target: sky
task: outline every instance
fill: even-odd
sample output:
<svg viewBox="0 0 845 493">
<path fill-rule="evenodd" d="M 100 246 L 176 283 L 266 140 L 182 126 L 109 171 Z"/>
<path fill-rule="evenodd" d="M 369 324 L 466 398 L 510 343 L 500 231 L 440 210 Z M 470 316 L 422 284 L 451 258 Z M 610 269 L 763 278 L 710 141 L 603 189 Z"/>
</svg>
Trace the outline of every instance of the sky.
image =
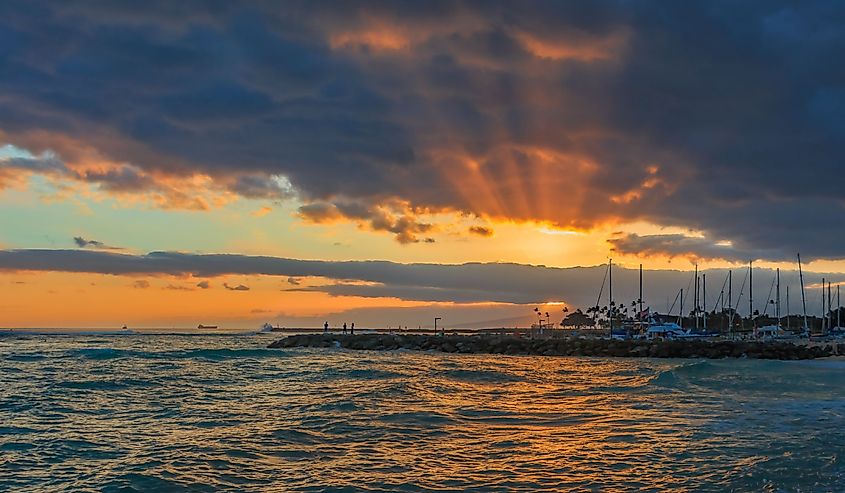
<svg viewBox="0 0 845 493">
<path fill-rule="evenodd" d="M 837 283 L 845 276 L 845 229 L 838 227 L 845 210 L 840 177 L 845 134 L 845 5 L 832 1 L 588 1 L 271 2 L 255 1 L 46 2 L 9 0 L 0 7 L 0 327 L 158 327 L 296 325 L 427 326 L 439 315 L 447 326 L 531 323 L 535 306 L 563 317 L 563 308 L 594 305 L 610 258 L 616 265 L 617 296 L 635 299 L 639 264 L 645 266 L 645 302 L 662 311 L 679 290 L 687 287 L 695 265 L 707 273 L 713 305 L 730 268 L 738 284 L 753 260 L 755 309 L 763 311 L 778 267 L 798 307 L 797 252 L 805 263 L 808 310 L 821 310 L 821 277 Z"/>
</svg>

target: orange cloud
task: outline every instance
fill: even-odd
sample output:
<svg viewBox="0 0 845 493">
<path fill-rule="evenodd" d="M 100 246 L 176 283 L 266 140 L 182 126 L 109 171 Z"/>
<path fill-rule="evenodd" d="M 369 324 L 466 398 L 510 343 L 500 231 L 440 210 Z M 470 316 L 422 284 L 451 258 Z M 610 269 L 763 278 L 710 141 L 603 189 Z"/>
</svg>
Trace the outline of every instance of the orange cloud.
<svg viewBox="0 0 845 493">
<path fill-rule="evenodd" d="M 558 61 L 563 60 L 577 60 L 587 62 L 615 58 L 619 56 L 628 39 L 628 33 L 624 32 L 613 33 L 603 38 L 575 39 L 553 39 L 543 38 L 525 30 L 514 30 L 513 35 L 529 53 L 538 58 Z"/>
<path fill-rule="evenodd" d="M 379 29 L 345 32 L 332 34 L 329 39 L 329 44 L 332 49 L 366 48 L 378 51 L 393 50 L 400 50 L 408 48 L 411 41 L 406 35 L 397 31 L 384 27 Z"/>
<path fill-rule="evenodd" d="M 414 208 L 407 202 L 396 199 L 386 200 L 382 203 L 371 205 L 358 201 L 339 199 L 334 202 L 316 202 L 305 204 L 299 208 L 298 215 L 305 221 L 317 224 L 323 224 L 344 221 L 352 221 L 357 223 L 359 228 L 393 233 L 395 240 L 402 244 L 421 243 L 435 243 L 433 238 L 419 236 L 433 232 L 437 229 L 434 224 L 421 221 L 420 217 L 428 213 L 426 209 Z"/>
<path fill-rule="evenodd" d="M 0 131 L 0 142 L 11 142 L 15 147 L 29 151 L 34 155 L 30 160 L 35 163 L 49 159 L 50 163 L 16 168 L 0 167 L 0 189 L 13 186 L 24 187 L 29 176 L 37 174 L 43 176 L 57 189 L 48 199 L 66 200 L 76 195 L 87 196 L 95 200 L 114 198 L 121 204 L 145 203 L 161 209 L 178 209 L 203 211 L 225 205 L 237 199 L 238 195 L 229 190 L 236 180 L 227 177 L 215 178 L 200 172 L 178 173 L 142 169 L 129 163 L 113 160 L 99 148 L 85 141 L 64 134 L 42 131 L 11 134 Z"/>
<path fill-rule="evenodd" d="M 250 213 L 252 216 L 257 217 L 262 217 L 270 213 L 273 209 L 270 207 L 264 206 L 257 210 Z"/>
<path fill-rule="evenodd" d="M 660 176 L 660 167 L 655 165 L 649 165 L 645 167 L 646 177 L 637 185 L 620 194 L 611 195 L 610 199 L 613 203 L 622 205 L 629 204 L 638 201 L 645 200 L 648 196 L 661 198 L 667 196 L 675 191 L 677 186 L 664 177 Z"/>
<path fill-rule="evenodd" d="M 456 12 L 452 15 L 434 20 L 402 19 L 390 15 L 361 11 L 357 17 L 352 19 L 331 17 L 325 18 L 313 27 L 324 31 L 329 46 L 334 50 L 356 50 L 371 53 L 409 52 L 434 39 L 475 32 L 489 27 L 486 21 L 466 12 Z"/>
</svg>

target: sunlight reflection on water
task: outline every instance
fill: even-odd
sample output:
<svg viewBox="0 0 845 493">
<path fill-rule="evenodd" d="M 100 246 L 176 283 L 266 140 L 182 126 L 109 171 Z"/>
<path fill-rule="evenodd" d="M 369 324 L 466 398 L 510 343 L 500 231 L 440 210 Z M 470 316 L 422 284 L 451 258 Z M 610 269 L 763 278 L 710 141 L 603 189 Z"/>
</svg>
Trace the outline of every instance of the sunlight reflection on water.
<svg viewBox="0 0 845 493">
<path fill-rule="evenodd" d="M 100 336 L 0 337 L 0 490 L 79 491 L 217 491 L 221 490 L 354 491 L 552 491 L 587 489 L 607 491 L 826 491 L 841 488 L 845 469 L 839 459 L 845 448 L 845 390 L 839 383 L 845 364 L 835 361 L 801 363 L 733 360 L 716 361 L 530 357 L 302 349 L 264 350 L 270 338 L 237 336 Z"/>
</svg>

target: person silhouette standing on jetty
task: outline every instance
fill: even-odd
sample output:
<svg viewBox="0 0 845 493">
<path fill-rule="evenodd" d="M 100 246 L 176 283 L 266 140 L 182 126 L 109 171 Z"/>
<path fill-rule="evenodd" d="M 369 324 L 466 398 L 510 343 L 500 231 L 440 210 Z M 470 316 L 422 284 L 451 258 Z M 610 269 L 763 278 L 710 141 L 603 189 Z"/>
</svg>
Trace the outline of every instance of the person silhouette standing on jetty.
<svg viewBox="0 0 845 493">
<path fill-rule="evenodd" d="M 347 332 L 347 324 L 345 323 L 344 322 L 343 327 L 342 333 L 345 335 Z"/>
<path fill-rule="evenodd" d="M 350 334 L 353 335 L 354 335 L 354 332 L 355 324 L 353 321 L 351 324 L 351 330 Z"/>
<path fill-rule="evenodd" d="M 329 325 L 327 321 L 324 324 L 324 333 L 327 333 L 328 331 L 328 329 Z"/>
</svg>

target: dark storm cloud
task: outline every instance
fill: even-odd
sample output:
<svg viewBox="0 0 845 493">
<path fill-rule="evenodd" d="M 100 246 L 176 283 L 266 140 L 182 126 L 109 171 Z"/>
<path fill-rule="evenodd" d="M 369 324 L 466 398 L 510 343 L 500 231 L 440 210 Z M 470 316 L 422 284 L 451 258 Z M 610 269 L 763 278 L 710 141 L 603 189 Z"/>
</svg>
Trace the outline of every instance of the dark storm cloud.
<svg viewBox="0 0 845 493">
<path fill-rule="evenodd" d="M 606 266 L 562 268 L 502 263 L 432 264 L 405 264 L 383 261 L 323 261 L 228 254 L 196 254 L 172 252 L 152 252 L 145 255 L 135 255 L 83 250 L 0 250 L 0 270 L 25 271 L 51 271 L 121 275 L 162 275 L 206 277 L 233 275 L 325 278 L 333 281 L 324 285 L 290 288 L 289 291 L 321 292 L 337 296 L 355 296 L 375 298 L 394 298 L 413 301 L 459 303 L 499 302 L 504 303 L 536 303 L 561 300 L 575 306 L 584 307 L 607 303 L 608 287 L 601 288 L 606 274 Z M 654 310 L 665 312 L 682 288 L 688 294 L 692 286 L 692 273 L 666 270 L 648 271 L 644 272 L 645 297 Z M 637 298 L 638 270 L 616 267 L 613 272 L 615 300 L 626 305 Z M 755 309 L 761 309 L 772 295 L 774 272 L 769 269 L 754 269 L 754 288 Z M 822 276 L 833 283 L 845 281 L 842 274 L 805 273 L 809 310 L 816 310 L 820 303 L 819 286 Z M 724 269 L 707 270 L 708 307 L 713 310 L 728 274 Z M 745 310 L 748 305 L 747 269 L 733 270 L 733 303 Z M 797 272 L 784 270 L 781 274 L 783 290 L 790 286 L 797 307 L 800 291 Z M 249 286 L 223 284 L 227 290 L 248 291 Z M 136 281 L 137 287 L 149 287 L 149 281 Z"/>
<path fill-rule="evenodd" d="M 234 192 L 242 196 L 250 198 L 260 198 L 279 199 L 292 198 L 294 194 L 290 187 L 276 179 L 258 175 L 245 175 L 237 177 L 233 184 L 228 187 L 230 191 Z"/>
<path fill-rule="evenodd" d="M 681 234 L 669 234 L 647 235 L 629 234 L 609 239 L 613 251 L 623 254 L 634 254 L 647 256 L 654 255 L 664 255 L 670 257 L 686 257 L 696 259 L 723 259 L 733 262 L 741 263 L 761 259 L 765 259 L 781 261 L 795 261 L 797 252 L 789 252 L 782 248 L 765 251 L 741 248 L 729 243 L 714 242 L 708 238 L 686 236 Z"/>
<path fill-rule="evenodd" d="M 418 209 L 449 209 L 495 217 L 546 220 L 563 225 L 589 226 L 606 219 L 642 220 L 697 229 L 712 243 L 727 239 L 753 256 L 800 249 L 807 257 L 845 258 L 845 229 L 832 227 L 845 211 L 838 179 L 845 137 L 845 68 L 837 61 L 845 50 L 845 4 L 833 1 L 666 2 L 601 2 L 377 2 L 201 3 L 145 2 L 142 8 L 131 3 L 7 1 L 0 5 L 0 137 L 37 153 L 53 148 L 63 160 L 73 159 L 53 136 L 60 135 L 83 142 L 126 169 L 89 176 L 107 190 L 124 191 L 153 186 L 148 176 L 206 173 L 235 193 L 250 197 L 283 198 L 294 192 L 305 202 L 303 217 L 346 199 L 368 209 L 398 198 Z M 393 232 L 403 242 L 423 241 L 426 233 L 393 221 L 390 225 L 347 210 L 342 218 L 374 222 L 373 229 Z M 14 163 L 35 172 L 56 172 L 54 163 Z M 291 190 L 272 180 L 277 175 L 290 180 Z"/>
<path fill-rule="evenodd" d="M 120 192 L 144 191 L 154 188 L 155 182 L 152 178 L 146 175 L 141 171 L 132 167 L 126 166 L 117 169 L 100 172 L 88 172 L 79 177 L 91 182 L 99 183 L 102 189 L 110 191 Z"/>
</svg>

